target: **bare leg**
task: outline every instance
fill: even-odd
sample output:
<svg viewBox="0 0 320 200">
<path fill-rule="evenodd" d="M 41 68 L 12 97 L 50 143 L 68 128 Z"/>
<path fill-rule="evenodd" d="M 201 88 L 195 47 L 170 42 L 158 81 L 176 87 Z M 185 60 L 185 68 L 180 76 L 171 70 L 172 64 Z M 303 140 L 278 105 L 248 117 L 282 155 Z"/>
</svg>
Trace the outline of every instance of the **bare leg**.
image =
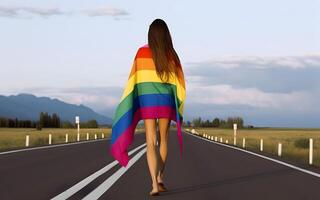
<svg viewBox="0 0 320 200">
<path fill-rule="evenodd" d="M 144 120 L 146 132 L 147 153 L 147 160 L 150 173 L 152 181 L 152 188 L 153 188 L 150 194 L 152 193 L 159 192 L 159 190 L 157 180 L 157 175 L 159 170 L 158 163 L 159 157 L 159 153 L 156 146 L 156 123 L 155 119 L 146 119 Z"/>
<path fill-rule="evenodd" d="M 160 166 L 159 172 L 157 178 L 158 183 L 163 183 L 163 174 L 167 157 L 168 147 L 168 136 L 169 126 L 170 120 L 166 118 L 160 118 L 159 121 L 159 127 L 160 137 L 159 141 L 160 147 L 160 157 L 159 168 Z"/>
</svg>

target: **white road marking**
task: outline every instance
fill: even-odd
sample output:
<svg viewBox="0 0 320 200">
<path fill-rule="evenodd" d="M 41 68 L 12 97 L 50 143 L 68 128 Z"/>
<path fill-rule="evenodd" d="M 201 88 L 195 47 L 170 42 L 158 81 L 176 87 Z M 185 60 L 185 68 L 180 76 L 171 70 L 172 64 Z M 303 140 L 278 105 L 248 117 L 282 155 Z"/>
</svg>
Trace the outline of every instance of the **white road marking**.
<svg viewBox="0 0 320 200">
<path fill-rule="evenodd" d="M 273 161 L 274 162 L 288 167 L 302 172 L 316 177 L 320 178 L 320 174 L 315 172 L 310 171 L 296 166 L 286 163 L 282 161 L 271 158 L 246 150 L 236 147 L 227 145 L 220 143 L 205 139 L 200 136 L 196 136 L 191 134 L 186 131 L 185 132 L 192 136 L 206 141 L 209 142 L 226 147 L 238 150 L 249 154 L 254 155 L 258 157 L 263 158 L 267 160 Z"/>
<path fill-rule="evenodd" d="M 4 152 L 0 152 L 0 155 L 15 153 L 20 152 L 35 150 L 41 149 L 52 148 L 64 146 L 74 145 L 86 143 L 102 141 L 106 140 L 110 140 L 110 138 L 106 138 L 108 139 L 103 139 L 87 141 L 76 142 L 72 143 L 62 144 L 58 144 L 47 146 L 36 147 L 28 148 L 21 149 L 8 151 Z"/>
<path fill-rule="evenodd" d="M 101 184 L 94 190 L 82 199 L 85 200 L 95 200 L 102 196 L 123 174 L 136 162 L 137 162 L 142 155 L 146 152 L 146 148 L 145 148 L 138 153 L 132 158 L 130 159 L 128 164 L 127 167 L 122 167 L 116 172 Z"/>
<path fill-rule="evenodd" d="M 83 188 L 95 179 L 109 170 L 113 167 L 118 164 L 118 161 L 116 160 L 96 172 L 79 182 L 78 183 L 67 190 L 58 195 L 51 199 L 54 200 L 59 200 L 66 199 L 70 197 L 77 192 Z M 134 153 L 139 150 L 145 146 L 146 146 L 146 143 L 145 143 L 141 145 L 132 150 L 128 153 L 130 155 Z M 129 166 L 130 162 L 134 157 L 129 161 L 129 163 L 127 167 L 127 168 L 131 167 Z"/>
</svg>

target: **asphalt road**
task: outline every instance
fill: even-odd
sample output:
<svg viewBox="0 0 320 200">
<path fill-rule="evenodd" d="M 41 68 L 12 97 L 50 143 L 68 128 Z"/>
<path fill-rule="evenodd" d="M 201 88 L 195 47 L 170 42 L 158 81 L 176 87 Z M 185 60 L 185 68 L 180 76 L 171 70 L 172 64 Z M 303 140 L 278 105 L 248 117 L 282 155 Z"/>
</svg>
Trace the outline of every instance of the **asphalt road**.
<svg viewBox="0 0 320 200">
<path fill-rule="evenodd" d="M 131 156 L 132 165 L 126 171 L 117 164 L 113 168 L 111 165 L 114 161 L 107 151 L 109 147 L 109 140 L 101 140 L 87 143 L 50 148 L 0 155 L 0 199 L 63 199 L 62 194 L 69 192 L 68 199 L 94 199 L 92 194 L 100 193 L 99 199 L 125 200 L 158 199 L 172 200 L 179 199 L 187 200 L 196 199 L 229 199 L 262 200 L 267 199 L 278 200 L 297 200 L 320 199 L 320 178 L 302 172 L 250 154 L 209 142 L 186 133 L 183 134 L 184 146 L 183 156 L 180 158 L 178 141 L 175 131 L 171 131 L 169 139 L 169 153 L 165 173 L 164 182 L 169 190 L 156 197 L 149 197 L 148 194 L 151 189 L 151 183 L 145 153 L 145 147 L 140 145 L 145 144 L 145 134 L 137 134 L 130 150 L 137 149 Z M 101 173 L 101 169 L 106 170 Z M 91 177 L 90 181 L 86 180 Z"/>
</svg>

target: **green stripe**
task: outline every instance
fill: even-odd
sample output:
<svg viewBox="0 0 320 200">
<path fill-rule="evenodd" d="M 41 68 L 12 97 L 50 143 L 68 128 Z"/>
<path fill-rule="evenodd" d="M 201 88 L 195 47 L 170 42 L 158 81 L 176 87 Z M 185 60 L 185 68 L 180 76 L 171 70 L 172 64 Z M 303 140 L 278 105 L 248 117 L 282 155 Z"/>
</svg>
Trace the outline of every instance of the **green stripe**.
<svg viewBox="0 0 320 200">
<path fill-rule="evenodd" d="M 133 100 L 135 98 L 138 96 L 146 94 L 172 94 L 173 91 L 176 95 L 177 94 L 176 89 L 176 85 L 171 84 L 167 83 L 151 82 L 142 82 L 144 83 L 139 83 L 135 85 L 133 91 L 126 97 L 120 102 L 116 110 L 115 115 L 113 120 L 113 124 L 115 124 L 121 117 L 124 114 L 130 109 L 132 108 Z M 178 107 L 180 107 L 181 101 L 177 97 L 178 101 Z"/>
</svg>

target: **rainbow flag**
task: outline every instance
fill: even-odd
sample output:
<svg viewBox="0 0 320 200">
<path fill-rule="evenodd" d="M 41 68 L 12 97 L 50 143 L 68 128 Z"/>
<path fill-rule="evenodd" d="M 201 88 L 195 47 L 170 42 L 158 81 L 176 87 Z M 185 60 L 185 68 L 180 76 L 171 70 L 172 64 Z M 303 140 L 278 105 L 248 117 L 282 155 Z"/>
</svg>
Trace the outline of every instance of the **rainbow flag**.
<svg viewBox="0 0 320 200">
<path fill-rule="evenodd" d="M 140 120 L 151 118 L 169 118 L 176 122 L 178 139 L 180 147 L 180 153 L 182 156 L 182 142 L 181 125 L 183 121 L 183 113 L 185 97 L 186 93 L 184 76 L 182 68 L 180 65 L 178 76 L 172 76 L 166 84 L 157 76 L 155 65 L 152 58 L 152 53 L 147 44 L 138 49 L 132 66 L 131 71 L 124 90 L 119 104 L 116 109 L 113 120 L 110 152 L 115 159 L 123 166 L 127 166 L 129 158 L 127 149 L 133 140 L 136 126 Z"/>
</svg>

